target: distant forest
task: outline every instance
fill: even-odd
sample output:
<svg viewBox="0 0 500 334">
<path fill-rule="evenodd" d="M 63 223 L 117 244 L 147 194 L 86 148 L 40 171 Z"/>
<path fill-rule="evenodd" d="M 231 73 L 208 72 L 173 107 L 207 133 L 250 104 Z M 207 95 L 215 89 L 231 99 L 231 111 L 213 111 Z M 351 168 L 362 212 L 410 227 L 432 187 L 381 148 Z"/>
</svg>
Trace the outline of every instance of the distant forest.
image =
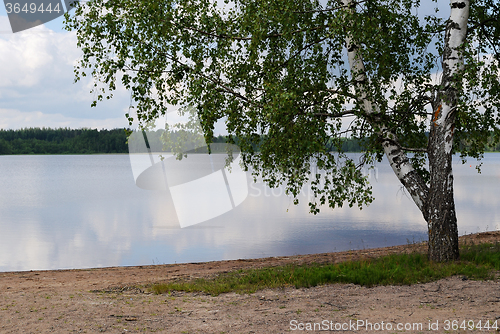
<svg viewBox="0 0 500 334">
<path fill-rule="evenodd" d="M 0 130 L 0 155 L 17 154 L 79 154 L 128 153 L 127 136 L 125 129 L 102 130 L 90 129 L 77 129 L 61 128 L 57 129 L 45 128 L 27 128 L 16 130 Z"/>
<path fill-rule="evenodd" d="M 129 152 L 127 141 L 127 129 L 100 130 L 92 129 L 77 129 L 61 128 L 57 129 L 45 128 L 27 128 L 16 130 L 6 130 L 0 129 L 0 155 L 21 154 L 94 154 L 125 153 Z M 362 146 L 358 140 L 352 139 L 346 139 L 343 143 L 342 150 L 346 152 L 362 152 Z M 158 142 L 163 130 L 158 130 L 152 133 L 147 136 L 152 139 L 158 136 Z M 226 137 L 222 136 L 217 136 L 212 141 L 216 143 L 222 143 L 226 141 Z M 486 151 L 500 151 L 500 144 L 495 147 L 488 147 Z M 254 149 L 258 150 L 258 146 Z"/>
<path fill-rule="evenodd" d="M 8 130 L 0 129 L 0 155 L 23 154 L 94 154 L 125 153 L 129 152 L 127 141 L 127 129 L 102 130 L 90 129 L 77 129 L 61 128 L 57 129 L 45 128 L 25 128 L 16 130 Z M 360 152 L 361 148 L 357 140 L 346 140 L 343 145 L 343 149 L 350 152 Z M 222 136 L 214 137 L 213 143 L 221 143 L 226 141 L 226 137 Z M 158 137 L 158 142 L 163 130 L 158 130 L 152 133 L 147 136 Z"/>
</svg>

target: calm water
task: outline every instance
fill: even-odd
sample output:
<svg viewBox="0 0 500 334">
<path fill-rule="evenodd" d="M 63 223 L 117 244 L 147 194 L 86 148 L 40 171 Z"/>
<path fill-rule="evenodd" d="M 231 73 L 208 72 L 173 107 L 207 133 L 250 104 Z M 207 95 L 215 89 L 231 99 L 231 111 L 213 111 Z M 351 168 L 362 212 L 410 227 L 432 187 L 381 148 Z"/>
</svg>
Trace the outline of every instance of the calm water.
<svg viewBox="0 0 500 334">
<path fill-rule="evenodd" d="M 181 229 L 168 193 L 140 189 L 135 184 L 128 155 L 97 155 L 93 156 L 0 156 L 0 271 L 73 268 L 190 262 L 314 253 L 394 245 L 426 239 L 426 225 L 419 211 L 407 196 L 386 163 L 379 164 L 370 176 L 376 201 L 361 211 L 356 208 L 326 209 L 317 216 L 309 214 L 305 196 L 298 207 L 278 189 L 273 190 L 249 182 L 249 194 L 245 201 L 230 212 L 200 224 Z M 455 195 L 460 234 L 500 229 L 500 210 L 498 204 L 500 177 L 500 154 L 485 155 L 482 174 L 476 174 L 474 160 L 467 164 L 455 163 Z"/>
</svg>

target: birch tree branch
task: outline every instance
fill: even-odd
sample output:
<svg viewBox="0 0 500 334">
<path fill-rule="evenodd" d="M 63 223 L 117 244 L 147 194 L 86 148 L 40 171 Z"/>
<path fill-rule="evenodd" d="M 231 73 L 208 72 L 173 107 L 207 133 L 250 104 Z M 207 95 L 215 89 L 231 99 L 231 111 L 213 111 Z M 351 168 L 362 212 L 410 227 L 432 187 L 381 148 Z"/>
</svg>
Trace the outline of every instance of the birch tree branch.
<svg viewBox="0 0 500 334">
<path fill-rule="evenodd" d="M 366 87 L 367 77 L 362 57 L 359 51 L 360 47 L 350 34 L 346 36 L 346 45 L 351 75 L 356 87 L 357 99 L 363 107 L 363 110 L 367 117 L 366 117 L 372 124 L 380 129 L 378 133 L 381 138 L 383 148 L 385 153 L 394 172 L 400 181 L 406 188 L 417 206 L 425 216 L 426 210 L 427 198 L 429 190 L 426 184 L 422 178 L 413 167 L 398 141 L 397 137 L 385 124 L 381 123 L 378 117 L 374 120 L 373 115 L 379 113 L 377 106 L 368 97 Z M 344 5 L 352 12 L 354 10 L 352 4 L 355 3 L 351 0 L 343 0 Z"/>
</svg>

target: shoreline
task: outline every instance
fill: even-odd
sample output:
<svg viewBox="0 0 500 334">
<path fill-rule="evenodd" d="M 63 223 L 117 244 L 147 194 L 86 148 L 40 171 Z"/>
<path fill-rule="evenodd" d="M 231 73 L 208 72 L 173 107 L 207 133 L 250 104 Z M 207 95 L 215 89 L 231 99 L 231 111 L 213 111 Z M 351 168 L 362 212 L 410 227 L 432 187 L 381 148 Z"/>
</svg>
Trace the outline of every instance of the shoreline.
<svg viewBox="0 0 500 334">
<path fill-rule="evenodd" d="M 28 332 L 33 333 L 74 332 L 147 333 L 151 332 L 172 333 L 283 333 L 291 331 L 291 323 L 321 323 L 325 320 L 334 324 L 359 319 L 388 324 L 413 323 L 425 326 L 429 323 L 466 320 L 500 322 L 500 277 L 490 281 L 475 281 L 456 276 L 429 283 L 406 286 L 378 286 L 367 288 L 352 284 L 330 284 L 307 288 L 288 287 L 280 289 L 264 289 L 251 294 L 229 293 L 213 296 L 202 293 L 188 293 L 175 291 L 157 296 L 144 288 L 149 284 L 184 279 L 208 277 L 233 270 L 274 266 L 289 264 L 332 263 L 362 258 L 376 257 L 393 253 L 426 251 L 426 243 L 363 250 L 267 258 L 179 264 L 35 271 L 0 272 L 0 333 Z M 500 230 L 462 236 L 460 240 L 461 244 L 477 244 L 485 242 L 500 242 Z M 459 330 L 452 333 L 498 333 L 484 330 Z M 377 331 L 361 329 L 346 333 L 373 333 Z M 424 327 L 420 332 L 437 332 Z M 440 327 L 440 333 L 446 328 Z"/>
<path fill-rule="evenodd" d="M 207 267 L 211 269 L 217 267 L 226 267 L 225 264 L 236 269 L 283 265 L 290 264 L 295 264 L 299 265 L 314 262 L 319 264 L 328 263 L 337 263 L 364 258 L 372 258 L 385 255 L 404 252 L 408 253 L 413 252 L 427 252 L 427 241 L 400 245 L 371 248 L 324 253 L 302 254 L 286 256 L 275 256 L 259 258 L 224 260 L 218 260 L 203 262 L 193 262 L 166 264 L 139 265 L 79 268 L 51 269 L 30 270 L 10 271 L 0 272 L 0 277 L 11 274 L 39 273 L 78 272 L 91 271 L 122 270 L 165 268 L 174 268 L 181 267 L 194 270 L 201 267 Z M 467 234 L 459 237 L 459 245 L 470 244 L 476 244 L 488 242 L 500 242 L 500 230 L 490 231 Z"/>
</svg>

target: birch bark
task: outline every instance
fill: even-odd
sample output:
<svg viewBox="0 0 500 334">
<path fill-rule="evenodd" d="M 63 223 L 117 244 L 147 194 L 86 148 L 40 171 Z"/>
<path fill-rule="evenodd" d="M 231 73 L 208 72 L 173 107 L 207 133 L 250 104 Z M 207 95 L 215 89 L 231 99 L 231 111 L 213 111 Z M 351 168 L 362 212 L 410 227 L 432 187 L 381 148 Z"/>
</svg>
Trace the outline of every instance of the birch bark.
<svg viewBox="0 0 500 334">
<path fill-rule="evenodd" d="M 408 191 L 417 206 L 425 216 L 427 212 L 426 205 L 427 201 L 428 187 L 422 178 L 416 171 L 398 142 L 397 136 L 388 129 L 384 124 L 375 122 L 374 127 L 379 129 L 378 134 L 382 141 L 382 145 L 386 156 L 395 174 Z M 363 106 L 363 111 L 367 116 L 375 114 L 379 112 L 377 105 L 368 98 L 364 83 L 368 81 L 362 57 L 359 52 L 359 47 L 349 34 L 346 38 L 346 44 L 350 69 L 352 78 L 356 86 L 356 94 L 358 98 L 358 102 Z M 347 7 L 351 7 L 353 0 L 343 0 L 343 5 Z"/>
<path fill-rule="evenodd" d="M 457 74 L 464 68 L 464 61 L 461 49 L 465 41 L 467 32 L 467 23 L 469 15 L 469 0 L 452 0 L 450 18 L 446 29 L 443 59 L 443 72 L 439 90 L 436 100 L 433 104 L 433 115 L 430 132 L 428 150 L 430 176 L 430 186 L 427 210 L 429 239 L 429 259 L 436 261 L 444 261 L 458 259 L 459 255 L 458 242 L 458 231 L 454 199 L 452 161 L 453 134 L 458 97 L 457 92 Z"/>
<path fill-rule="evenodd" d="M 371 124 L 380 129 L 378 133 L 382 141 L 383 149 L 394 172 L 400 181 L 410 194 L 413 200 L 422 213 L 428 224 L 429 239 L 428 250 L 429 258 L 434 261 L 446 261 L 458 259 L 459 255 L 458 242 L 458 231 L 453 192 L 452 153 L 455 112 L 457 104 L 456 74 L 460 72 L 464 65 L 463 57 L 460 50 L 466 38 L 469 9 L 469 0 L 451 0 L 451 12 L 445 36 L 445 44 L 443 58 L 443 73 L 439 92 L 433 104 L 434 114 L 431 124 L 428 147 L 428 153 L 430 173 L 430 182 L 428 186 L 413 167 L 394 134 L 382 124 Z M 366 115 L 378 113 L 377 106 L 367 96 L 365 85 L 367 79 L 362 57 L 359 52 L 359 46 L 351 37 L 347 35 L 346 44 L 351 74 L 356 86 L 356 93 Z M 343 4 L 348 7 L 352 5 L 352 0 L 343 0 Z"/>
</svg>

